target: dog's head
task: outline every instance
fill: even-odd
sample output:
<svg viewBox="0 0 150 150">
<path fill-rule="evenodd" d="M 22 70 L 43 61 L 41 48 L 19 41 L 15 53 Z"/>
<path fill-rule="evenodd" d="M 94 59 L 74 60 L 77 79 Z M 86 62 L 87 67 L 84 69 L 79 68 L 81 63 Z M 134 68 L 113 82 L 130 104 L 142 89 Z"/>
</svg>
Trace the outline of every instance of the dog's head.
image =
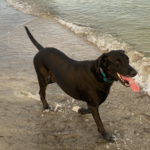
<svg viewBox="0 0 150 150">
<path fill-rule="evenodd" d="M 98 58 L 98 70 L 101 66 L 102 67 L 107 76 L 107 77 L 111 78 L 111 79 L 116 81 L 118 80 L 125 86 L 129 87 L 130 85 L 130 84 L 129 80 L 124 80 L 128 78 L 125 77 L 131 78 L 134 77 L 137 73 L 137 72 L 134 68 L 130 66 L 129 62 L 129 58 L 125 53 L 123 50 L 114 50 L 112 51 L 108 52 L 110 53 L 105 53 Z"/>
</svg>

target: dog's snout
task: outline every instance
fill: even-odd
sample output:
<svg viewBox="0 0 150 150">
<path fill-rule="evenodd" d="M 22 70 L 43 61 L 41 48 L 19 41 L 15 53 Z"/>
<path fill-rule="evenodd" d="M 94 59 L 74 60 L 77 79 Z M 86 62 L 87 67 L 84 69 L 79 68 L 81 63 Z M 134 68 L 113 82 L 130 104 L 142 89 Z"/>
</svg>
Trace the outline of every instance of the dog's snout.
<svg viewBox="0 0 150 150">
<path fill-rule="evenodd" d="M 136 70 L 132 70 L 131 69 L 130 74 L 132 77 L 136 76 L 137 72 Z"/>
</svg>

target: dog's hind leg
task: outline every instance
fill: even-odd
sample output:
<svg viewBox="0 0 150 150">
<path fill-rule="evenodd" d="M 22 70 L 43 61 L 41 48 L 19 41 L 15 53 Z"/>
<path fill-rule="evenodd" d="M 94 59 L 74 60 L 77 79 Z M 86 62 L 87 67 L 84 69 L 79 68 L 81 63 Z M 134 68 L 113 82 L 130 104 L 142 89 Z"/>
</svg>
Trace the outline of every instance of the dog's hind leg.
<svg viewBox="0 0 150 150">
<path fill-rule="evenodd" d="M 50 75 L 48 69 L 41 65 L 40 63 L 36 62 L 34 66 L 35 66 L 35 69 L 37 74 L 39 85 L 40 90 L 39 91 L 40 98 L 43 104 L 44 109 L 50 109 L 50 108 L 46 100 L 46 88 L 48 84 L 48 76 Z"/>
<path fill-rule="evenodd" d="M 38 74 L 39 87 L 40 87 L 39 93 L 41 100 L 43 104 L 44 109 L 50 109 L 50 108 L 47 102 L 45 96 L 46 98 L 46 90 L 47 84 L 46 79 L 42 74 Z"/>
</svg>

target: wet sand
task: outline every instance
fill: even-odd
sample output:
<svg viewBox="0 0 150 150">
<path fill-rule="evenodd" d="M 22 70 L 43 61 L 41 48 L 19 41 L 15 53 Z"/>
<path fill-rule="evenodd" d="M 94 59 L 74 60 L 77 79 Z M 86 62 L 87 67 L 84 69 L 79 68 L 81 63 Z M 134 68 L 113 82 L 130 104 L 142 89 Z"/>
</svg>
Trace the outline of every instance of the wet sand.
<svg viewBox="0 0 150 150">
<path fill-rule="evenodd" d="M 94 121 L 91 115 L 80 115 L 73 111 L 72 110 L 73 106 L 86 107 L 85 103 L 75 100 L 67 95 L 55 84 L 49 85 L 47 89 L 47 101 L 56 111 L 45 113 L 42 109 L 42 105 L 37 94 L 39 90 L 37 79 L 33 66 L 33 57 L 38 51 L 31 43 L 26 34 L 23 25 L 28 26 L 34 36 L 44 47 L 48 46 L 58 48 L 70 57 L 78 60 L 95 59 L 101 54 L 96 47 L 86 41 L 85 37 L 80 35 L 76 35 L 63 26 L 59 24 L 51 18 L 33 18 L 30 15 L 28 23 L 27 21 L 19 23 L 3 33 L 3 35 L 0 39 L 0 70 L 1 68 L 0 77 L 0 125 L 0 150 L 35 150 L 98 150 L 103 150 L 107 149 L 116 150 L 149 150 L 150 146 L 150 109 L 149 104 L 150 97 L 141 91 L 138 93 L 132 92 L 131 89 L 123 86 L 118 82 L 114 83 L 110 93 L 105 103 L 101 105 L 99 109 L 103 123 L 107 131 L 116 135 L 117 139 L 116 143 L 106 143 L 98 132 Z M 0 30 L 4 30 L 2 26 Z M 16 12 L 18 13 L 24 15 L 20 12 Z"/>
</svg>

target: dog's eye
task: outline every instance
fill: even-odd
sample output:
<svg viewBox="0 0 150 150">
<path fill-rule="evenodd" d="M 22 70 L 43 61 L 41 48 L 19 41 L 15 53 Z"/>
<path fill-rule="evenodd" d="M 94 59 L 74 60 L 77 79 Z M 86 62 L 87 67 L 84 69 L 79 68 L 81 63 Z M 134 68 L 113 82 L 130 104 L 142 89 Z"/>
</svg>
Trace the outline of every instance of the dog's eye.
<svg viewBox="0 0 150 150">
<path fill-rule="evenodd" d="M 118 59 L 116 62 L 116 66 L 119 67 L 119 64 L 122 62 Z"/>
<path fill-rule="evenodd" d="M 118 58 L 116 61 L 116 64 L 120 64 L 121 62 L 120 58 L 119 60 Z"/>
<path fill-rule="evenodd" d="M 120 63 L 120 61 L 116 61 L 116 62 L 117 67 Z"/>
</svg>

